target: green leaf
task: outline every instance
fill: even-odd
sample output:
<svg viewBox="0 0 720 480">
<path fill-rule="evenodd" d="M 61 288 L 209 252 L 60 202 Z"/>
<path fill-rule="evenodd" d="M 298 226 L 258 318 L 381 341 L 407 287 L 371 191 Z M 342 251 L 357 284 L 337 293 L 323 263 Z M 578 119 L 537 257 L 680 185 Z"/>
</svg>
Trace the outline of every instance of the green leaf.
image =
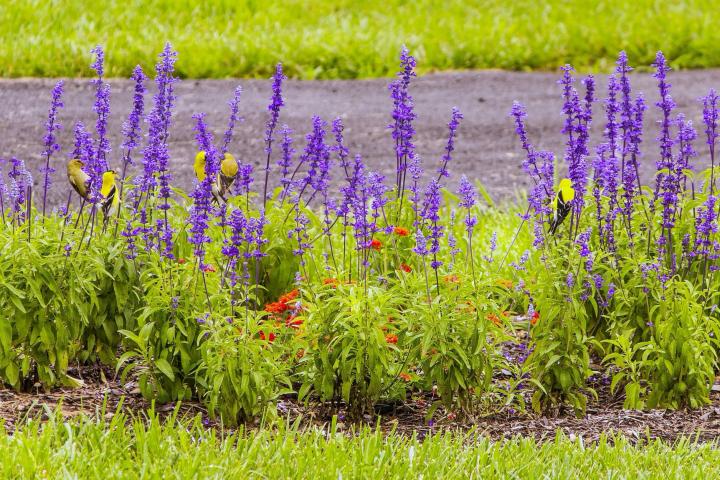
<svg viewBox="0 0 720 480">
<path fill-rule="evenodd" d="M 172 366 L 170 364 L 166 359 L 160 358 L 155 361 L 155 366 L 167 377 L 172 381 L 174 381 L 175 377 Z"/>
</svg>

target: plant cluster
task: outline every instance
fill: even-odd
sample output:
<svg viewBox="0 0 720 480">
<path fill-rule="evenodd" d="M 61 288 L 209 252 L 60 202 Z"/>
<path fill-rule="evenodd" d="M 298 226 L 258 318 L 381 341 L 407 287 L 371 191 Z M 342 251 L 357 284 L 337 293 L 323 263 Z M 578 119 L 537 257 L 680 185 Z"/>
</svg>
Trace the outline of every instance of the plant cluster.
<svg viewBox="0 0 720 480">
<path fill-rule="evenodd" d="M 107 138 L 110 90 L 104 79 L 104 50 L 94 48 L 95 132 L 76 122 L 74 148 L 67 154 L 83 167 L 68 177 L 84 179 L 85 191 L 74 183 L 66 207 L 48 211 L 46 201 L 60 149 L 54 133 L 61 127 L 62 82 L 52 91 L 42 169 L 43 208 L 33 197 L 32 175 L 20 159 L 11 158 L 0 186 L 3 243 L 0 276 L 0 379 L 17 389 L 73 382 L 67 375 L 68 363 L 100 360 L 137 379 L 142 395 L 162 402 L 199 397 L 229 424 L 259 416 L 283 394 L 347 409 L 356 419 L 373 411 L 378 402 L 425 394 L 433 400 L 428 416 L 439 406 L 462 413 L 523 408 L 530 397 L 536 410 L 562 402 L 584 412 L 597 358 L 613 372 L 612 390 L 623 388 L 628 408 L 697 406 L 707 402 L 716 367 L 718 242 L 714 165 L 718 98 L 713 90 L 702 100 L 710 170 L 693 171 L 695 129 L 682 115 L 674 115 L 665 59 L 659 52 L 655 66 L 662 114 L 656 177 L 648 186 L 640 182 L 645 98 L 632 92 L 626 56 L 621 54 L 604 103 L 604 136 L 591 154 L 589 131 L 596 102 L 594 78 L 584 79 L 584 96 L 576 88 L 571 66 L 564 67 L 560 83 L 567 140 L 564 166 L 556 165 L 555 154 L 535 148 L 527 133 L 525 109 L 517 102 L 511 112 L 526 158 L 522 165 L 532 180 L 527 209 L 499 208 L 464 175 L 456 193 L 447 190 L 463 114 L 456 108 L 450 110 L 444 154 L 433 162 L 422 161 L 414 145 L 416 115 L 411 89 L 417 63 L 405 48 L 400 55 L 400 70 L 389 86 L 392 108 L 388 129 L 394 142 L 395 178 L 386 179 L 347 147 L 342 119 L 312 118 L 301 150 L 291 128 L 280 121 L 284 105 L 282 64 L 274 69 L 264 142 L 264 167 L 255 172 L 252 161 L 239 158 L 234 174 L 226 169 L 240 115 L 242 89 L 236 89 L 229 103 L 229 124 L 218 142 L 203 113 L 194 115 L 198 155 L 195 166 L 197 180 L 189 196 L 171 186 L 169 141 L 174 110 L 177 54 L 168 43 L 159 56 L 151 106 L 145 107 L 147 78 L 139 66 L 133 71 L 134 101 L 123 127 L 124 142 L 115 152 Z M 557 178 L 564 168 L 575 192 L 564 223 L 553 224 Z M 117 175 L 113 189 L 107 188 L 108 172 Z"/>
</svg>

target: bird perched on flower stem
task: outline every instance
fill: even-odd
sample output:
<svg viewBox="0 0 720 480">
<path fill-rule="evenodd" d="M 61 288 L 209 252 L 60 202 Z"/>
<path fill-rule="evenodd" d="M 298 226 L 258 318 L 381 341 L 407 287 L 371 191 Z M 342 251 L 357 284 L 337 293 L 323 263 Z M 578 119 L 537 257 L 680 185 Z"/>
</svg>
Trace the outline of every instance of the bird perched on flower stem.
<svg viewBox="0 0 720 480">
<path fill-rule="evenodd" d="M 572 202 L 575 196 L 575 192 L 570 179 L 565 178 L 560 181 L 557 192 L 552 202 L 552 206 L 554 214 L 550 228 L 550 234 L 554 234 L 557 229 L 569 214 L 572 208 Z"/>
<path fill-rule="evenodd" d="M 88 201 L 90 178 L 88 174 L 83 171 L 84 163 L 78 159 L 71 159 L 67 165 L 67 173 L 68 181 L 81 198 Z"/>
<path fill-rule="evenodd" d="M 103 222 L 105 228 L 110 217 L 117 215 L 120 204 L 120 195 L 117 186 L 117 173 L 113 170 L 109 170 L 103 173 L 100 192 L 102 197 L 101 203 L 101 207 L 103 214 Z"/>
<path fill-rule="evenodd" d="M 212 182 L 212 193 L 215 200 L 218 204 L 223 203 L 227 203 L 226 195 L 236 178 L 238 173 L 239 168 L 238 163 L 232 154 L 225 153 L 223 159 L 220 164 L 220 172 L 217 179 Z M 194 170 L 197 180 L 201 183 L 206 177 L 205 169 L 206 161 L 206 151 L 201 151 L 196 154 L 194 165 Z"/>
</svg>

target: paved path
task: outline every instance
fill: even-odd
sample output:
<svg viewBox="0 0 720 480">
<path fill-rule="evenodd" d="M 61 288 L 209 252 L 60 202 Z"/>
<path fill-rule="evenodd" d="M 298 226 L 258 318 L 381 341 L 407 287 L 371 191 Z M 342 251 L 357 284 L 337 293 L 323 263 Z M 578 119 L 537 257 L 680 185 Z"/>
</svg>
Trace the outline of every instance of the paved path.
<svg viewBox="0 0 720 480">
<path fill-rule="evenodd" d="M 481 180 L 495 198 L 507 198 L 528 185 L 520 168 L 521 154 L 509 113 L 513 99 L 520 100 L 527 106 L 531 138 L 536 145 L 562 154 L 563 138 L 559 133 L 562 122 L 557 74 L 481 71 L 429 75 L 417 79 L 412 88 L 418 115 L 416 144 L 427 169 L 436 169 L 446 141 L 447 124 L 452 106 L 458 106 L 464 114 L 453 162 L 453 187 L 460 172 Z M 280 121 L 289 124 L 297 133 L 296 147 L 301 148 L 313 114 L 317 114 L 328 120 L 341 115 L 347 124 L 346 137 L 352 153 L 360 152 L 372 167 L 391 175 L 394 168 L 393 145 L 387 128 L 391 106 L 385 79 L 360 81 L 288 81 L 284 92 L 287 106 Z M 178 186 L 188 188 L 191 184 L 191 162 L 195 150 L 191 115 L 196 112 L 207 112 L 209 121 L 217 136 L 221 136 L 226 124 L 227 104 L 237 83 L 245 89 L 240 111 L 246 119 L 238 128 L 232 150 L 240 158 L 251 161 L 259 167 L 263 162 L 263 140 L 270 81 L 246 80 L 184 80 L 178 86 L 178 101 L 171 137 L 172 170 Z M 0 126 L 0 157 L 18 155 L 37 168 L 42 148 L 43 128 L 53 81 L 48 79 L 0 80 Z M 681 110 L 696 122 L 702 134 L 701 108 L 695 100 L 712 87 L 720 88 L 720 70 L 675 72 L 670 75 L 675 100 Z M 66 84 L 65 108 L 60 116 L 65 128 L 61 136 L 63 162 L 72 145 L 72 125 L 77 119 L 94 126 L 92 108 L 93 92 L 87 80 L 69 80 Z M 111 159 L 117 165 L 119 159 L 120 127 L 131 106 L 132 85 L 127 81 L 112 81 L 112 100 L 111 135 L 114 149 Z M 656 150 L 654 122 L 659 117 L 652 106 L 646 125 L 654 128 L 645 139 L 644 179 L 652 172 Z M 645 92 L 649 104 L 655 104 L 657 94 L 650 73 L 642 73 L 633 77 L 634 90 Z M 64 182 L 61 188 L 54 188 L 51 197 L 56 204 L 67 192 Z M 603 121 L 596 117 L 592 145 L 598 141 Z M 605 96 L 606 78 L 602 75 L 599 79 L 599 95 Z M 55 179 L 65 181 L 61 165 Z M 600 112 L 601 104 L 596 104 L 596 112 Z"/>
</svg>

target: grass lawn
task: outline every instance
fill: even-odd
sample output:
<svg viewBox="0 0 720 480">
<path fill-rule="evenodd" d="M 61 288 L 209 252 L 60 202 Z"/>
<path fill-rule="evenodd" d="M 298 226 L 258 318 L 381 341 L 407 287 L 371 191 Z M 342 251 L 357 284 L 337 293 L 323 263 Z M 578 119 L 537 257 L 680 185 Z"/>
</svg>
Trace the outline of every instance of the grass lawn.
<svg viewBox="0 0 720 480">
<path fill-rule="evenodd" d="M 569 61 L 579 67 L 608 68 L 620 49 L 626 49 L 634 64 L 649 65 L 660 48 L 674 61 L 673 67 L 698 68 L 720 65 L 720 15 L 713 0 L 655 1 L 534 0 L 436 1 L 369 0 L 362 2 L 343 0 L 309 2 L 294 0 L 279 1 L 223 0 L 209 2 L 197 0 L 125 1 L 111 0 L 104 2 L 30 0 L 21 2 L 5 2 L 0 8 L 0 75 L 8 77 L 31 76 L 89 76 L 88 51 L 97 43 L 107 46 L 109 76 L 127 77 L 136 63 L 150 67 L 165 41 L 171 41 L 181 54 L 177 72 L 184 77 L 269 77 L 275 62 L 284 61 L 288 75 L 304 79 L 325 78 L 356 78 L 392 75 L 400 46 L 405 43 L 417 57 L 422 70 L 489 68 L 518 69 L 553 69 Z"/>
<path fill-rule="evenodd" d="M 198 418 L 193 422 L 170 421 L 163 424 L 152 416 L 149 422 L 138 419 L 131 422 L 120 413 L 106 424 L 83 418 L 68 423 L 54 417 L 44 424 L 32 422 L 10 435 L 0 435 L 0 453 L 6 461 L 0 462 L 0 475 L 4 478 L 186 478 L 302 478 L 325 479 L 378 478 L 579 478 L 715 478 L 720 471 L 720 453 L 714 444 L 696 444 L 685 440 L 672 445 L 656 441 L 640 446 L 632 445 L 622 437 L 602 439 L 597 445 L 586 445 L 561 436 L 552 442 L 542 443 L 520 438 L 505 442 L 494 442 L 473 434 L 437 434 L 421 440 L 393 434 L 387 436 L 369 429 L 362 429 L 354 436 L 317 430 L 300 433 L 291 427 L 227 434 L 205 429 Z"/>
</svg>

